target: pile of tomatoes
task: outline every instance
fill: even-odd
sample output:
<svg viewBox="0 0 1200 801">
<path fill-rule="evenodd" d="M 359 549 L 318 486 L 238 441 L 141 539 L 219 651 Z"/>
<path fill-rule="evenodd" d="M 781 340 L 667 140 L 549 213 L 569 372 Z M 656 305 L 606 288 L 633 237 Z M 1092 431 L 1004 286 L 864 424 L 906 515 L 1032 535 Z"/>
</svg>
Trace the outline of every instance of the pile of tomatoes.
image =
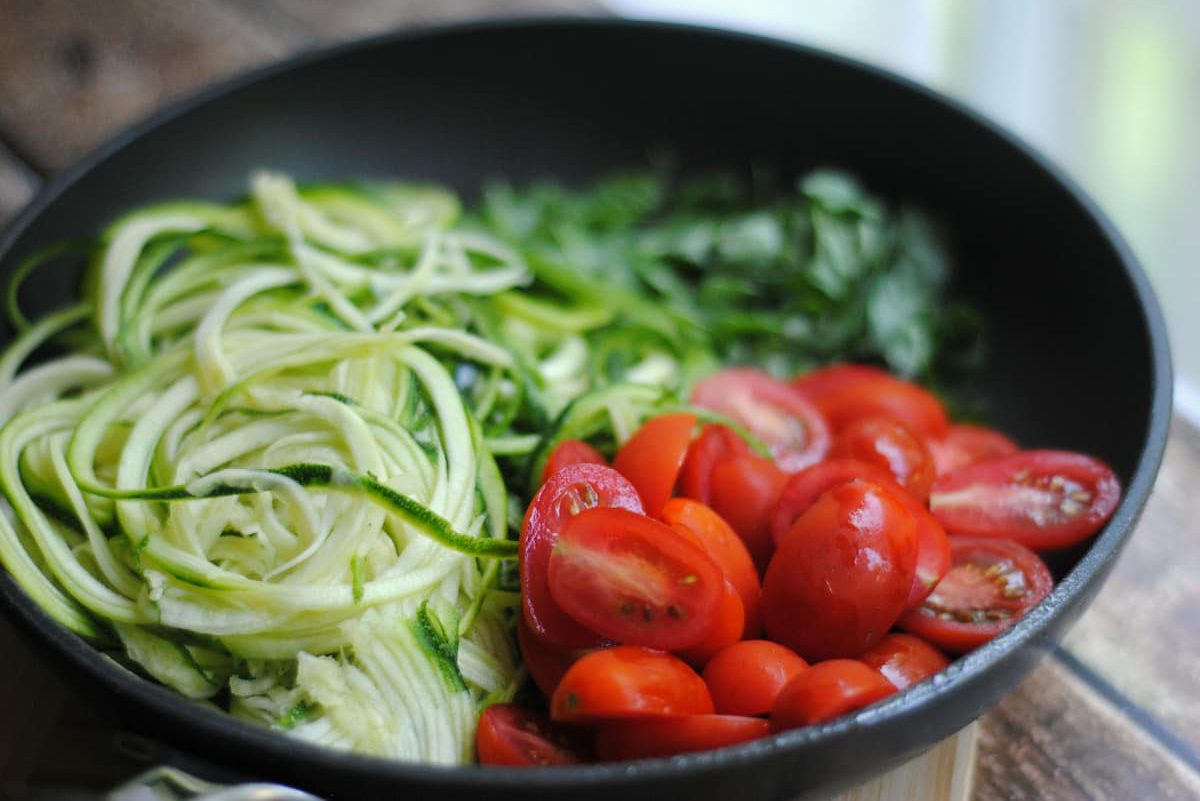
<svg viewBox="0 0 1200 801">
<path fill-rule="evenodd" d="M 476 742 L 481 763 L 522 765 L 637 759 L 716 748 L 831 719 L 883 699 L 944 669 L 951 654 L 963 654 L 1003 632 L 1052 590 L 1052 575 L 1035 551 L 1064 548 L 1093 535 L 1111 515 L 1120 497 L 1113 471 L 1092 457 L 1061 451 L 1022 451 L 1006 436 L 984 428 L 950 423 L 938 398 L 920 387 L 865 365 L 835 365 L 785 383 L 755 369 L 728 369 L 697 384 L 691 401 L 738 423 L 770 453 L 755 450 L 737 430 L 679 412 L 649 419 L 619 450 L 611 466 L 587 443 L 566 440 L 554 449 L 521 530 L 519 643 L 530 677 L 549 698 L 549 718 L 510 704 L 490 706 L 481 718 Z"/>
</svg>

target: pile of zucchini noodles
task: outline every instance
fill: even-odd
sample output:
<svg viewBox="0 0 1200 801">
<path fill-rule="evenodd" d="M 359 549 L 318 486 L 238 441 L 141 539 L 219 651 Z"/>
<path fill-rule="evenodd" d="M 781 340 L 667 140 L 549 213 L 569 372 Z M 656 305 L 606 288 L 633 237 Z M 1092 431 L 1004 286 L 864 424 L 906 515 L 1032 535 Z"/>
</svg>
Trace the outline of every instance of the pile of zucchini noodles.
<svg viewBox="0 0 1200 801">
<path fill-rule="evenodd" d="M 619 442 L 680 383 L 678 358 L 650 352 L 618 382 L 595 382 L 585 336 L 611 321 L 601 309 L 554 305 L 526 290 L 532 273 L 515 251 L 459 219 L 457 199 L 440 189 L 393 184 L 297 187 L 286 176 L 255 175 L 248 199 L 232 204 L 171 203 L 142 208 L 115 222 L 87 249 L 91 262 L 81 301 L 31 323 L 17 304 L 20 279 L 54 260 L 45 252 L 21 265 L 9 297 L 10 316 L 21 333 L 0 359 L 0 482 L 6 501 L 0 521 L 0 559 L 26 592 L 63 625 L 188 697 L 325 745 L 398 759 L 452 764 L 472 759 L 476 713 L 487 702 L 512 698 L 524 676 L 511 634 L 518 597 L 511 580 L 523 487 L 558 439 L 606 431 Z"/>
</svg>

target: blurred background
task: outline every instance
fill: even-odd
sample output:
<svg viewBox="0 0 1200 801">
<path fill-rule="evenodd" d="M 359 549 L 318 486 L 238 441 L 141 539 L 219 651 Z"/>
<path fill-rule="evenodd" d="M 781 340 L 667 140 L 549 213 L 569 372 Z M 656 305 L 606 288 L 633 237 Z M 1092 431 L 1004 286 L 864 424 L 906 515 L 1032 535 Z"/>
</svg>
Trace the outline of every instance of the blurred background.
<svg viewBox="0 0 1200 801">
<path fill-rule="evenodd" d="M 1081 184 L 1113 219 L 1151 276 L 1171 328 L 1178 412 L 1200 423 L 1200 135 L 1200 1 L 1180 0 L 750 0 L 608 0 L 617 13 L 638 17 L 675 19 L 771 35 L 815 45 L 885 67 L 961 100 L 1027 139 Z"/>
</svg>

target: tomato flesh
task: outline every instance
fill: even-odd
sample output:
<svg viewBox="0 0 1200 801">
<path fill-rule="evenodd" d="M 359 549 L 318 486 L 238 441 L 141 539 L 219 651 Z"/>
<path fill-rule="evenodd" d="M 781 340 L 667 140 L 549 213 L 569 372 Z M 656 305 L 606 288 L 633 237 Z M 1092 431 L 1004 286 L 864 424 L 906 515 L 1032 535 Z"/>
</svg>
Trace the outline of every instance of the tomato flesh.
<svg viewBox="0 0 1200 801">
<path fill-rule="evenodd" d="M 812 402 L 835 433 L 858 420 L 873 417 L 883 417 L 897 421 L 923 437 L 940 437 L 947 431 L 948 419 L 945 408 L 933 394 L 917 385 L 870 366 L 841 364 L 829 366 L 799 377 L 791 385 Z"/>
<path fill-rule="evenodd" d="M 1033 550 L 1048 550 L 1070 546 L 1095 534 L 1111 516 L 1120 499 L 1120 485 L 1111 469 L 1097 459 L 1073 452 L 1037 450 L 991 458 L 965 466 L 936 480 L 930 499 L 930 509 L 950 534 L 1010 538 Z"/>
<path fill-rule="evenodd" d="M 1054 580 L 1044 562 L 1034 553 L 1015 541 L 997 538 L 950 536 L 953 565 L 921 606 L 906 613 L 899 621 L 900 627 L 944 650 L 954 653 L 965 653 L 990 640 L 1014 624 L 1052 590 Z"/>
<path fill-rule="evenodd" d="M 779 694 L 791 679 L 808 668 L 808 663 L 788 648 L 767 640 L 744 640 L 719 651 L 705 666 L 702 676 L 708 686 L 717 712 L 721 714 L 744 715 L 761 715 L 770 712 Z"/>
<path fill-rule="evenodd" d="M 540 488 L 527 509 L 520 536 L 519 561 L 523 616 L 534 634 L 558 648 L 570 650 L 596 647 L 604 642 L 604 638 L 580 624 L 564 612 L 553 598 L 549 589 L 548 568 L 553 547 L 567 520 L 582 510 L 595 507 L 616 507 L 636 512 L 642 512 L 641 501 L 635 488 L 615 470 L 603 465 L 582 463 L 568 466 L 558 471 Z"/>
<path fill-rule="evenodd" d="M 829 431 L 825 421 L 815 407 L 792 387 L 762 371 L 742 368 L 736 368 L 723 371 L 701 381 L 693 388 L 692 402 L 726 415 L 740 423 L 766 444 L 780 469 L 786 472 L 797 471 L 824 458 L 830 445 Z"/>
<path fill-rule="evenodd" d="M 772 730 L 779 731 L 810 725 L 839 717 L 856 709 L 870 705 L 896 692 L 896 688 L 878 672 L 859 661 L 845 659 L 835 659 L 813 665 L 795 678 L 781 691 L 771 712 Z"/>
<path fill-rule="evenodd" d="M 477 756 L 482 764 L 521 767 L 575 764 L 586 761 L 587 751 L 579 734 L 552 723 L 543 716 L 513 704 L 495 704 L 488 707 L 481 716 L 476 733 Z"/>
<path fill-rule="evenodd" d="M 711 697 L 702 679 L 683 661 L 669 654 L 645 648 L 623 645 L 590 653 L 571 666 L 551 697 L 550 709 L 552 720 L 580 723 L 706 714 L 712 714 L 714 710 Z"/>
<path fill-rule="evenodd" d="M 944 437 L 926 440 L 934 461 L 936 473 L 939 477 L 964 466 L 996 456 L 1004 456 L 1016 453 L 1019 449 L 1015 442 L 999 432 L 979 426 L 965 424 L 951 423 Z"/>
<path fill-rule="evenodd" d="M 660 514 L 662 520 L 675 528 L 683 527 L 693 533 L 736 590 L 740 598 L 744 615 L 742 636 L 751 637 L 757 636 L 761 628 L 761 586 L 753 560 L 743 541 L 721 516 L 700 502 L 686 498 L 675 498 L 665 504 Z"/>
<path fill-rule="evenodd" d="M 829 490 L 795 522 L 772 559 L 763 583 L 763 616 L 769 638 L 788 647 L 809 661 L 857 655 L 883 637 L 903 611 L 913 583 L 917 551 L 916 526 L 912 516 L 896 497 L 897 491 L 857 479 Z"/>
<path fill-rule="evenodd" d="M 699 546 L 661 522 L 624 509 L 598 508 L 585 510 L 568 520 L 554 547 L 548 564 L 549 592 L 562 610 L 587 628 L 617 642 L 671 650 L 693 646 L 707 636 L 725 590 L 725 579 L 717 565 Z"/>
<path fill-rule="evenodd" d="M 712 750 L 768 736 L 771 732 L 770 722 L 760 718 L 726 715 L 693 715 L 687 717 L 659 720 L 647 720 L 628 723 L 613 723 L 602 725 L 597 733 L 596 750 L 598 758 L 603 761 L 620 761 L 671 756 L 679 754 Z"/>
<path fill-rule="evenodd" d="M 756 566 L 760 571 L 765 570 L 775 548 L 771 535 L 771 524 L 774 511 L 787 479 L 786 475 L 771 461 L 752 453 L 746 453 L 719 460 L 713 468 L 710 491 L 711 507 L 734 529 L 745 544 Z"/>
<path fill-rule="evenodd" d="M 853 458 L 890 471 L 894 481 L 922 502 L 926 501 L 935 478 L 933 460 L 925 443 L 900 423 L 886 418 L 864 418 L 847 425 L 836 437 L 832 451 L 834 457 Z"/>
<path fill-rule="evenodd" d="M 648 420 L 619 450 L 614 460 L 613 467 L 628 479 L 638 491 L 646 514 L 656 517 L 672 494 L 689 448 L 696 423 L 695 415 L 679 413 L 659 416 Z"/>
<path fill-rule="evenodd" d="M 859 656 L 860 660 L 877 671 L 900 691 L 943 670 L 950 664 L 950 660 L 940 651 L 920 638 L 900 633 L 889 633 L 874 646 Z"/>
</svg>

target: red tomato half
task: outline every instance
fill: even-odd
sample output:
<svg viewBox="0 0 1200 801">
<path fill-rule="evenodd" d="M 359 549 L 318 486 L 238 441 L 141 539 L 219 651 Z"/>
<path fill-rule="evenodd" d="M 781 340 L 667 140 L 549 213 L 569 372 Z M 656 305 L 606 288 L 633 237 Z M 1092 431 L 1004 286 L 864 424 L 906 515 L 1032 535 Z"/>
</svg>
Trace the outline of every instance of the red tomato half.
<svg viewBox="0 0 1200 801">
<path fill-rule="evenodd" d="M 597 733 L 596 748 L 598 758 L 603 761 L 620 761 L 672 756 L 678 754 L 712 750 L 768 736 L 771 732 L 770 722 L 760 718 L 725 715 L 694 715 L 680 718 L 604 724 Z"/>
<path fill-rule="evenodd" d="M 1010 627 L 1049 593 L 1053 586 L 1053 579 L 1046 565 L 1034 552 L 1008 539 L 950 536 L 953 565 L 921 606 L 906 613 L 899 621 L 899 627 L 949 652 L 965 653 L 988 641 Z"/>
<path fill-rule="evenodd" d="M 619 646 L 589 653 L 573 665 L 560 682 L 551 699 L 551 716 L 555 721 L 588 722 L 709 714 L 714 712 L 712 700 L 702 679 L 684 662 L 670 654 L 633 646 Z"/>
<path fill-rule="evenodd" d="M 899 492 L 898 496 L 913 516 L 916 526 L 918 550 L 913 583 L 905 608 L 912 608 L 918 605 L 929 595 L 951 566 L 951 552 L 948 538 L 941 524 L 924 505 L 907 493 Z"/>
<path fill-rule="evenodd" d="M 711 621 L 708 632 L 702 640 L 689 647 L 677 650 L 676 654 L 690 664 L 702 669 L 715 654 L 740 640 L 743 635 L 745 623 L 744 606 L 737 591 L 731 582 L 726 580 L 725 591 Z"/>
<path fill-rule="evenodd" d="M 685 498 L 675 498 L 665 504 L 660 514 L 662 520 L 673 527 L 682 527 L 692 532 L 700 541 L 705 550 L 718 566 L 740 596 L 744 616 L 742 636 L 757 637 L 761 627 L 760 603 L 761 587 L 753 560 L 743 541 L 721 516 L 700 502 Z"/>
<path fill-rule="evenodd" d="M 1011 538 L 1033 550 L 1047 550 L 1070 546 L 1096 533 L 1112 514 L 1120 498 L 1120 486 L 1112 471 L 1103 463 L 1089 456 L 1064 451 L 1034 450 L 984 460 L 959 469 L 938 479 L 930 499 L 930 509 L 950 534 Z"/>
<path fill-rule="evenodd" d="M 695 404 L 724 414 L 740 423 L 767 445 L 780 469 L 786 472 L 797 471 L 824 458 L 829 448 L 830 439 L 827 424 L 810 402 L 786 383 L 758 370 L 736 368 L 720 372 L 698 383 L 693 389 L 692 400 Z"/>
<path fill-rule="evenodd" d="M 878 671 L 900 691 L 943 670 L 950 664 L 950 660 L 940 651 L 920 638 L 900 633 L 890 633 L 859 657 L 861 661 Z"/>
<path fill-rule="evenodd" d="M 574 764 L 586 761 L 587 749 L 579 734 L 552 723 L 543 716 L 512 704 L 494 704 L 486 709 L 480 718 L 476 734 L 477 753 L 480 763 L 487 765 L 516 766 L 538 766 Z"/>
<path fill-rule="evenodd" d="M 672 494 L 689 448 L 696 423 L 695 415 L 678 413 L 664 415 L 650 419 L 620 448 L 614 460 L 613 467 L 628 479 L 639 492 L 646 514 L 655 517 Z"/>
<path fill-rule="evenodd" d="M 900 423 L 886 418 L 864 418 L 849 424 L 840 431 L 834 441 L 832 452 L 833 457 L 850 458 L 869 463 L 889 471 L 896 482 L 923 503 L 927 500 L 935 475 L 932 456 L 923 441 Z"/>
<path fill-rule="evenodd" d="M 694 499 L 706 504 L 711 504 L 710 490 L 712 470 L 716 462 L 730 456 L 750 453 L 749 447 L 742 438 L 726 426 L 717 424 L 711 424 L 705 426 L 690 447 L 682 468 L 680 478 L 680 491 L 683 496 Z"/>
<path fill-rule="evenodd" d="M 710 492 L 711 506 L 734 529 L 745 544 L 759 570 L 764 571 L 775 548 L 770 529 L 774 509 L 787 479 L 786 475 L 770 460 L 753 453 L 729 456 L 717 462 L 712 471 Z"/>
<path fill-rule="evenodd" d="M 543 485 L 552 475 L 568 465 L 588 463 L 597 464 L 607 464 L 605 457 L 585 441 L 568 439 L 561 442 L 555 446 L 548 459 L 541 478 Z"/>
<path fill-rule="evenodd" d="M 876 368 L 863 365 L 832 365 L 799 377 L 791 384 L 814 404 L 835 432 L 858 420 L 870 417 L 884 417 L 898 421 L 919 435 L 927 437 L 940 437 L 946 432 L 948 421 L 945 409 L 936 396 L 915 384 L 898 378 Z"/>
<path fill-rule="evenodd" d="M 594 464 L 578 464 L 568 466 L 555 473 L 540 489 L 528 507 L 520 536 L 519 564 L 523 614 L 532 631 L 541 639 L 559 648 L 568 650 L 597 647 L 605 638 L 587 629 L 562 611 L 551 595 L 548 582 L 548 567 L 554 544 L 568 519 L 582 510 L 595 507 L 617 507 L 640 513 L 643 509 L 637 491 L 624 477 L 610 467 Z"/>
<path fill-rule="evenodd" d="M 780 496 L 772 518 L 772 539 L 777 546 L 794 523 L 822 494 L 836 486 L 858 478 L 874 483 L 890 484 L 894 482 L 891 472 L 883 467 L 856 459 L 835 457 L 812 466 L 789 477 Z"/>
<path fill-rule="evenodd" d="M 771 724 L 775 732 L 810 725 L 839 717 L 856 709 L 870 705 L 896 692 L 896 688 L 879 673 L 861 662 L 847 659 L 835 659 L 813 665 L 793 679 L 780 693 L 771 712 Z"/>
<path fill-rule="evenodd" d="M 567 614 L 593 631 L 618 642 L 670 650 L 689 647 L 702 641 L 709 633 L 727 584 L 724 575 L 702 548 L 663 523 L 625 509 L 591 508 L 568 520 L 555 545 L 549 561 L 549 588 L 554 599 Z"/>
<path fill-rule="evenodd" d="M 1009 455 L 1017 452 L 1019 448 L 1011 439 L 996 431 L 983 427 L 966 424 L 951 423 L 944 437 L 926 441 L 934 460 L 936 472 L 939 477 L 966 465 L 992 457 Z"/>
<path fill-rule="evenodd" d="M 917 551 L 916 526 L 911 514 L 897 498 L 899 492 L 857 479 L 829 490 L 794 524 L 772 559 L 763 584 L 763 618 L 768 636 L 811 661 L 856 655 L 877 642 L 891 627 L 904 609 L 912 587 Z"/>
<path fill-rule="evenodd" d="M 702 676 L 708 685 L 717 713 L 739 715 L 761 715 L 770 712 L 779 693 L 790 680 L 808 668 L 808 663 L 786 647 L 766 640 L 744 640 L 728 647 L 716 654 L 705 667 Z"/>
<path fill-rule="evenodd" d="M 563 650 L 543 641 L 533 633 L 522 614 L 517 620 L 517 637 L 523 663 L 534 682 L 545 695 L 550 696 L 563 676 L 572 664 L 592 649 Z"/>
</svg>

